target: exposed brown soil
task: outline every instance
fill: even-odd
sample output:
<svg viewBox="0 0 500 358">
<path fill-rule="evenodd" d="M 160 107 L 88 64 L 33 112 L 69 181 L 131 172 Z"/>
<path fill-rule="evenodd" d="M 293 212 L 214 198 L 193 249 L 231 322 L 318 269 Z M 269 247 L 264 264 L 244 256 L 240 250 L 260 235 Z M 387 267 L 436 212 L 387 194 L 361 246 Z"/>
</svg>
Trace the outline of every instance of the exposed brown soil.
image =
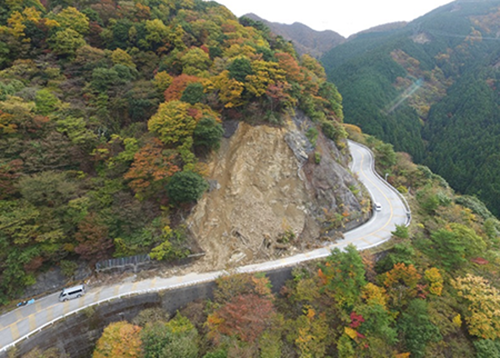
<svg viewBox="0 0 500 358">
<path fill-rule="evenodd" d="M 305 155 L 306 140 L 294 122 L 290 120 L 288 124 L 280 128 L 265 126 L 253 126 L 241 122 L 235 133 L 228 139 L 224 139 L 220 149 L 209 162 L 209 178 L 212 183 L 212 190 L 204 195 L 187 219 L 187 227 L 207 255 L 192 266 L 197 271 L 224 269 L 267 260 L 321 246 L 325 240 L 333 240 L 323 236 L 325 224 L 329 219 L 325 213 L 348 211 L 353 213 L 362 211 L 357 199 L 347 187 L 356 181 L 331 157 L 330 148 L 322 143 L 323 137 L 318 141 L 317 150 L 321 150 L 323 165 L 314 164 L 314 151 Z M 289 134 L 294 132 L 295 138 L 290 141 Z M 331 170 L 340 170 L 341 173 L 332 174 Z M 300 142 L 296 147 L 292 142 Z"/>
</svg>

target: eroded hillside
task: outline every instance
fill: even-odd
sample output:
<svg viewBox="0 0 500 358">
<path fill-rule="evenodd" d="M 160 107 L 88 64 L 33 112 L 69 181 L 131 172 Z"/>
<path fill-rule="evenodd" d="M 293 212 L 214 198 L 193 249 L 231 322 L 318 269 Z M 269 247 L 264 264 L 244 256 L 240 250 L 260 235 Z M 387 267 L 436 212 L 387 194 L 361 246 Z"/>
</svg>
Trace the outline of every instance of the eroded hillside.
<svg viewBox="0 0 500 358">
<path fill-rule="evenodd" d="M 361 220 L 364 201 L 356 181 L 339 162 L 345 161 L 345 157 L 332 142 L 320 135 L 314 149 L 304 133 L 312 124 L 303 117 L 296 117 L 283 127 L 257 126 L 240 123 L 235 133 L 229 138 L 224 140 L 220 149 L 209 163 L 211 190 L 200 200 L 187 221 L 191 232 L 199 242 L 206 254 L 205 262 L 215 269 L 272 258 L 319 246 L 324 242 L 335 238 L 343 227 L 355 225 L 357 220 Z M 320 153 L 321 158 L 317 164 L 315 153 Z"/>
</svg>

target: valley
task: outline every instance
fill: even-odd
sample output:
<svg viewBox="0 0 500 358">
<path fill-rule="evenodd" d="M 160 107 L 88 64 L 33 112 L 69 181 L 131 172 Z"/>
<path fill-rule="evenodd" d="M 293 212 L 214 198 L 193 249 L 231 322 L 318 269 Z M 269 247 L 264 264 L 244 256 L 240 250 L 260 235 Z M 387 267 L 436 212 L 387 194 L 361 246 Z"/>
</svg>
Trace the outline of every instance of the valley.
<svg viewBox="0 0 500 358">
<path fill-rule="evenodd" d="M 175 358 L 436 357 L 500 357 L 500 320 L 497 309 L 500 299 L 500 241 L 498 160 L 500 1 L 454 1 L 412 21 L 377 26 L 344 39 L 333 31 L 315 32 L 300 24 L 277 26 L 251 14 L 239 18 L 216 2 L 199 0 L 36 0 L 0 1 L 0 307 L 0 355 L 19 358 L 91 357 Z M 115 268 L 116 275 L 95 271 L 111 258 L 125 263 L 138 255 L 148 261 L 148 270 Z M 60 303 L 54 291 L 86 283 L 86 295 Z"/>
<path fill-rule="evenodd" d="M 358 125 L 366 132 L 393 144 L 397 150 L 408 152 L 416 162 L 427 165 L 435 172 L 441 175 L 460 193 L 476 196 L 485 202 L 494 214 L 500 214 L 497 167 L 499 109 L 498 94 L 498 70 L 497 66 L 499 50 L 498 31 L 498 17 L 500 3 L 455 1 L 413 21 L 398 29 L 369 33 L 362 33 L 351 40 L 336 47 L 322 57 L 329 79 L 335 83 L 342 94 L 346 121 Z"/>
</svg>

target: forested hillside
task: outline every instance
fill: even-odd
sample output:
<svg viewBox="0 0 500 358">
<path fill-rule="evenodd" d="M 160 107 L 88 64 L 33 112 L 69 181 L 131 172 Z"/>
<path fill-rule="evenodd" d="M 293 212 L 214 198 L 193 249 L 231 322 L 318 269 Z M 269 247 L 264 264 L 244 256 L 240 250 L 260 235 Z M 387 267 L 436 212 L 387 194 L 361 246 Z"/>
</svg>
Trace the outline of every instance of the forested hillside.
<svg viewBox="0 0 500 358">
<path fill-rule="evenodd" d="M 292 273 L 293 277 L 277 294 L 272 293 L 269 280 L 263 275 L 235 275 L 218 278 L 213 300 L 192 302 L 171 317 L 160 308 L 149 308 L 138 314 L 131 322 L 119 321 L 107 326 L 96 344 L 93 357 L 125 356 L 130 357 L 222 358 L 243 357 L 337 357 L 342 358 L 365 357 L 370 358 L 445 357 L 492 358 L 500 356 L 500 318 L 498 314 L 500 299 L 498 271 L 500 267 L 500 224 L 479 200 L 470 197 L 456 195 L 445 181 L 426 167 L 413 164 L 406 154 L 393 152 L 390 146 L 372 137 L 364 137 L 355 126 L 347 126 L 351 137 L 372 147 L 377 157 L 377 165 L 382 172 L 391 170 L 395 184 L 404 192 L 405 185 L 412 185 L 413 194 L 406 195 L 411 205 L 413 220 L 409 228 L 397 226 L 384 253 L 373 251 L 359 253 L 352 245 L 343 251 L 334 250 L 327 259 L 296 267 Z M 45 352 L 34 350 L 32 354 L 58 355 L 56 348 Z M 96 313 L 90 318 L 98 322 L 101 318 Z"/>
<path fill-rule="evenodd" d="M 360 125 L 363 130 L 393 144 L 397 150 L 408 151 L 417 162 L 426 163 L 432 170 L 446 178 L 455 189 L 465 194 L 473 194 L 481 198 L 496 215 L 500 215 L 500 178 L 498 174 L 499 129 L 500 119 L 498 88 L 500 45 L 499 31 L 500 1 L 455 1 L 413 21 L 401 29 L 384 32 L 361 34 L 346 43 L 335 48 L 322 58 L 330 80 L 336 83 L 343 97 L 346 121 Z"/>
<path fill-rule="evenodd" d="M 205 178 L 205 164 L 200 160 L 219 146 L 225 120 L 245 120 L 255 124 L 280 125 L 283 115 L 299 108 L 337 140 L 344 133 L 337 122 L 342 120 L 341 98 L 334 86 L 328 83 L 322 66 L 308 55 L 298 58 L 291 44 L 273 35 L 262 24 L 247 20 L 243 24 L 225 8 L 213 2 L 195 0 L 79 1 L 0 0 L 0 303 L 5 303 L 33 282 L 36 273 L 57 265 L 71 278 L 78 260 L 92 264 L 104 258 L 150 253 L 153 259 L 172 259 L 184 257 L 197 245 L 187 240 L 181 215 L 209 188 Z"/>
</svg>

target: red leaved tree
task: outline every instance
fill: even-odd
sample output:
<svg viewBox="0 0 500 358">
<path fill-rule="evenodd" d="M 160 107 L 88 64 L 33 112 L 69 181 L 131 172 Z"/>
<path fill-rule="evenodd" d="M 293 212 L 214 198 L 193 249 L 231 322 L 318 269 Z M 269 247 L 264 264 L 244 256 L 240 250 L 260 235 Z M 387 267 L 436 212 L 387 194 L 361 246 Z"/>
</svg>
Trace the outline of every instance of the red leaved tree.
<svg viewBox="0 0 500 358">
<path fill-rule="evenodd" d="M 207 321 L 209 329 L 209 336 L 216 341 L 220 341 L 221 335 L 232 336 L 236 336 L 240 339 L 247 342 L 254 342 L 270 324 L 270 319 L 275 313 L 274 306 L 270 298 L 262 297 L 255 294 L 246 294 L 237 296 L 208 316 Z"/>
<path fill-rule="evenodd" d="M 78 231 L 75 235 L 76 240 L 80 243 L 75 248 L 75 252 L 81 256 L 84 259 L 94 264 L 98 261 L 104 259 L 108 256 L 109 252 L 113 246 L 113 243 L 108 234 L 108 227 L 102 223 L 99 217 L 94 213 L 90 213 L 78 224 Z"/>
<path fill-rule="evenodd" d="M 193 83 L 201 81 L 198 77 L 184 74 L 180 74 L 182 75 L 175 77 L 170 85 L 167 89 L 164 94 L 166 101 L 180 100 L 184 91 L 190 83 Z"/>
<path fill-rule="evenodd" d="M 296 59 L 291 56 L 290 54 L 286 53 L 275 53 L 275 57 L 278 61 L 279 67 L 286 72 L 286 77 L 289 82 L 299 82 L 303 79 L 303 74 L 301 73 L 301 69 Z"/>
</svg>

